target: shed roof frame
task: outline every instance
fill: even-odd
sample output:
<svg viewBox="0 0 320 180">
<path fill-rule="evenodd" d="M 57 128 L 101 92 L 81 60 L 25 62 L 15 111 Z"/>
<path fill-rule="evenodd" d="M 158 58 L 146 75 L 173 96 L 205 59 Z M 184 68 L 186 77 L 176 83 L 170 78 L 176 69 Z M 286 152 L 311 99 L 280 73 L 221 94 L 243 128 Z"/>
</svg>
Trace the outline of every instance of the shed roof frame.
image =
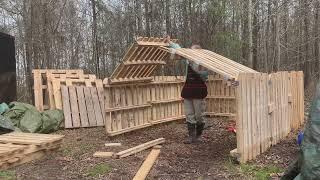
<svg viewBox="0 0 320 180">
<path fill-rule="evenodd" d="M 152 81 L 152 76 L 154 72 L 159 65 L 166 65 L 170 54 L 175 54 L 192 62 L 200 65 L 204 67 L 229 79 L 237 80 L 240 73 L 259 73 L 252 69 L 225 57 L 211 51 L 204 49 L 194 49 L 182 48 L 176 49 L 168 48 L 169 44 L 165 42 L 164 38 L 142 37 L 138 37 L 136 41 L 127 51 L 121 62 L 114 71 L 109 79 L 108 83 L 111 84 L 125 83 L 136 82 L 143 82 Z M 177 42 L 178 40 L 174 38 L 173 42 Z"/>
</svg>

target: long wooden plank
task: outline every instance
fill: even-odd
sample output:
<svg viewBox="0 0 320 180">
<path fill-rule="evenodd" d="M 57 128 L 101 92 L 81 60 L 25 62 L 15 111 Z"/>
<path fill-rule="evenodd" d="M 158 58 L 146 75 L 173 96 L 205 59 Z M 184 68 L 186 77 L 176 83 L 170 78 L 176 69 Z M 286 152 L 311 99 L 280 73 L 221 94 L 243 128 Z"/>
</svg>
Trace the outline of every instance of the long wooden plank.
<svg viewBox="0 0 320 180">
<path fill-rule="evenodd" d="M 152 141 L 147 142 L 129 149 L 119 152 L 115 154 L 117 158 L 123 158 L 142 151 L 150 148 L 157 145 L 161 144 L 165 142 L 165 139 L 163 138 L 158 138 L 160 139 L 156 139 Z"/>
<path fill-rule="evenodd" d="M 243 91 L 244 89 L 244 84 L 242 76 L 242 74 L 239 75 L 239 80 L 240 82 L 238 87 L 236 91 L 236 103 L 237 107 L 236 118 L 236 127 L 237 131 L 236 135 L 237 141 L 237 152 L 240 154 L 240 159 L 237 159 L 241 162 L 244 162 L 242 157 L 241 156 L 243 156 L 244 148 L 244 131 L 243 127 L 244 105 L 243 107 L 244 101 Z"/>
<path fill-rule="evenodd" d="M 160 149 L 152 149 L 150 153 L 147 157 L 145 161 L 144 161 L 142 165 L 134 177 L 133 180 L 145 180 L 147 176 L 159 155 L 160 153 Z"/>
<path fill-rule="evenodd" d="M 258 145 L 257 138 L 257 108 L 256 99 L 260 97 L 258 97 L 256 96 L 256 92 L 259 87 L 257 87 L 257 77 L 255 77 L 259 75 L 260 74 L 254 75 L 256 74 L 251 74 L 251 98 L 251 105 L 252 109 L 251 114 L 251 128 L 252 132 L 249 134 L 251 134 L 252 150 L 252 159 L 254 159 L 257 155 L 257 143 Z"/>
<path fill-rule="evenodd" d="M 101 109 L 100 102 L 98 97 L 97 88 L 95 87 L 90 87 L 91 94 L 92 96 L 94 111 L 97 124 L 97 126 L 103 126 L 104 124 L 104 122 Z"/>
<path fill-rule="evenodd" d="M 42 86 L 41 88 L 42 84 L 42 77 L 39 71 L 35 71 L 34 74 L 34 94 L 35 102 L 35 106 L 39 111 L 43 111 L 44 110 L 43 107 L 43 97 Z"/>
<path fill-rule="evenodd" d="M 60 80 L 54 79 L 52 79 L 53 90 L 54 98 L 56 109 L 58 109 L 62 110 L 62 102 L 61 87 Z"/>
<path fill-rule="evenodd" d="M 65 128 L 73 128 L 71 113 L 70 102 L 68 88 L 66 86 L 62 86 L 61 88 L 61 92 L 63 99 L 62 97 L 63 103 L 63 107 L 65 123 Z"/>
<path fill-rule="evenodd" d="M 80 115 L 81 127 L 89 127 L 89 123 L 87 111 L 85 99 L 84 94 L 84 87 L 82 86 L 76 86 L 76 89 L 78 102 Z"/>
<path fill-rule="evenodd" d="M 97 125 L 97 121 L 96 120 L 94 108 L 92 98 L 90 87 L 85 87 L 84 90 L 85 102 L 86 102 L 88 117 L 89 122 L 89 126 L 92 127 Z"/>
<path fill-rule="evenodd" d="M 112 120 L 111 115 L 112 117 L 112 112 L 108 112 L 108 114 L 106 111 L 105 120 L 105 126 L 106 132 L 107 134 L 111 132 L 112 130 Z M 105 112 L 109 107 L 110 109 L 111 103 L 111 92 L 110 87 L 106 87 L 104 90 L 105 102 Z"/>
<path fill-rule="evenodd" d="M 77 97 L 75 86 L 70 86 L 68 87 L 69 91 L 70 105 L 71 109 L 71 113 L 73 128 L 79 128 L 81 124 L 80 123 L 80 118 L 79 114 L 80 116 Z"/>
</svg>

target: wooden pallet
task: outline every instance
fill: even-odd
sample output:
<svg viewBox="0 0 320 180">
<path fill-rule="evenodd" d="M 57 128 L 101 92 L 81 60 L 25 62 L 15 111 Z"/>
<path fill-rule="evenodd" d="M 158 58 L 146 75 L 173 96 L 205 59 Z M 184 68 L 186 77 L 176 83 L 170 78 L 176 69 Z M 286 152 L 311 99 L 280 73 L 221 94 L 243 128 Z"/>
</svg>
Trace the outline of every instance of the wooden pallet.
<svg viewBox="0 0 320 180">
<path fill-rule="evenodd" d="M 6 169 L 34 160 L 38 159 L 44 156 L 50 152 L 54 150 L 59 148 L 63 138 L 63 135 L 49 135 L 43 134 L 21 133 L 10 133 L 8 134 L 0 135 L 0 169 L 2 170 Z"/>
<path fill-rule="evenodd" d="M 98 126 L 104 126 L 104 96 L 102 87 L 95 87 L 73 86 L 61 86 L 61 91 L 63 103 L 63 108 L 65 120 L 65 128 L 93 127 Z"/>
<path fill-rule="evenodd" d="M 165 65 L 168 58 L 169 53 L 159 47 L 164 46 L 168 46 L 168 43 L 165 43 L 163 38 L 156 38 L 138 37 L 136 43 L 131 46 L 127 51 L 120 65 L 116 69 L 111 76 L 109 80 L 109 84 L 116 84 L 136 82 L 148 82 L 152 81 L 152 75 L 156 68 L 161 65 Z M 175 42 L 178 40 L 174 39 L 173 41 Z"/>
<path fill-rule="evenodd" d="M 89 76 L 89 78 L 87 79 L 81 79 L 61 78 L 55 78 L 51 76 L 50 79 L 51 84 L 52 82 L 52 88 L 49 88 L 49 93 L 53 99 L 51 102 L 55 102 L 53 106 L 57 109 L 62 109 L 63 108 L 62 103 L 61 86 L 65 85 L 68 86 L 76 86 L 95 87 L 101 88 L 103 87 L 102 80 L 100 79 L 95 79 L 95 76 Z"/>
<path fill-rule="evenodd" d="M 56 69 L 34 69 L 33 71 L 34 85 L 34 95 L 35 105 L 38 110 L 41 111 L 49 109 L 56 109 L 55 104 L 53 97 L 53 87 L 51 81 L 51 75 L 53 78 L 76 79 L 91 79 L 96 77 L 93 75 L 88 75 L 84 74 L 83 70 L 79 69 L 72 70 Z"/>
</svg>

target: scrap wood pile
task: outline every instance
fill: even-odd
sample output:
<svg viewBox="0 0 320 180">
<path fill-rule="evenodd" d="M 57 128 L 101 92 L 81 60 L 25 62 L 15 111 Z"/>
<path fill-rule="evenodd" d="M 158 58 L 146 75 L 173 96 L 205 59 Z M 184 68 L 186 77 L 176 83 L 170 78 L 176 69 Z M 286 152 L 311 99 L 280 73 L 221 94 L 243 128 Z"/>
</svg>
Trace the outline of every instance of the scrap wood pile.
<svg viewBox="0 0 320 180">
<path fill-rule="evenodd" d="M 100 126 L 104 126 L 104 107 L 103 84 L 101 79 L 97 79 L 95 75 L 91 74 L 84 74 L 84 70 L 66 70 L 44 69 L 33 69 L 35 105 L 40 112 L 46 109 L 60 109 L 64 111 L 65 119 L 64 127 L 67 128 L 89 127 Z"/>
<path fill-rule="evenodd" d="M 151 152 L 150 152 L 134 177 L 133 180 L 142 180 L 146 179 L 146 178 L 158 156 L 159 156 L 161 147 L 160 144 L 164 144 L 165 140 L 164 138 L 159 138 L 139 145 L 119 152 L 118 153 L 110 152 L 97 152 L 92 156 L 99 158 L 114 158 L 118 159 L 127 157 L 148 149 L 152 148 Z M 121 146 L 121 144 L 119 143 L 108 143 L 104 145 L 107 147 L 116 146 Z"/>
<path fill-rule="evenodd" d="M 47 155 L 51 152 L 58 149 L 62 143 L 63 135 L 46 135 L 42 134 L 22 133 L 10 133 L 6 134 L 0 135 L 0 170 L 4 170 L 10 168 L 41 158 Z"/>
</svg>

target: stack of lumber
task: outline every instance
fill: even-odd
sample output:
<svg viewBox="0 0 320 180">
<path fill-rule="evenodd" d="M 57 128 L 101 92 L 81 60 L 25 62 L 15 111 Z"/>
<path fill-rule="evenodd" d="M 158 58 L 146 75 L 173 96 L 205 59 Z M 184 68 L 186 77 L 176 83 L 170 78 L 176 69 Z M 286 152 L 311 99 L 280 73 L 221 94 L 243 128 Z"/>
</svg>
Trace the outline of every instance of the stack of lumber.
<svg viewBox="0 0 320 180">
<path fill-rule="evenodd" d="M 21 133 L 10 133 L 8 134 L 0 135 L 0 170 L 4 170 L 10 168 L 41 158 L 45 156 L 49 153 L 59 148 L 62 142 L 64 135 L 51 135 L 43 134 Z"/>
<path fill-rule="evenodd" d="M 60 90 L 61 90 L 61 85 L 65 85 L 70 86 L 76 85 L 90 87 L 102 87 L 102 80 L 96 78 L 96 76 L 92 74 L 84 74 L 83 70 L 77 69 L 73 70 L 55 69 L 34 69 L 33 71 L 34 85 L 34 89 L 35 105 L 38 110 L 41 111 L 49 109 L 62 109 L 62 98 Z"/>
</svg>

